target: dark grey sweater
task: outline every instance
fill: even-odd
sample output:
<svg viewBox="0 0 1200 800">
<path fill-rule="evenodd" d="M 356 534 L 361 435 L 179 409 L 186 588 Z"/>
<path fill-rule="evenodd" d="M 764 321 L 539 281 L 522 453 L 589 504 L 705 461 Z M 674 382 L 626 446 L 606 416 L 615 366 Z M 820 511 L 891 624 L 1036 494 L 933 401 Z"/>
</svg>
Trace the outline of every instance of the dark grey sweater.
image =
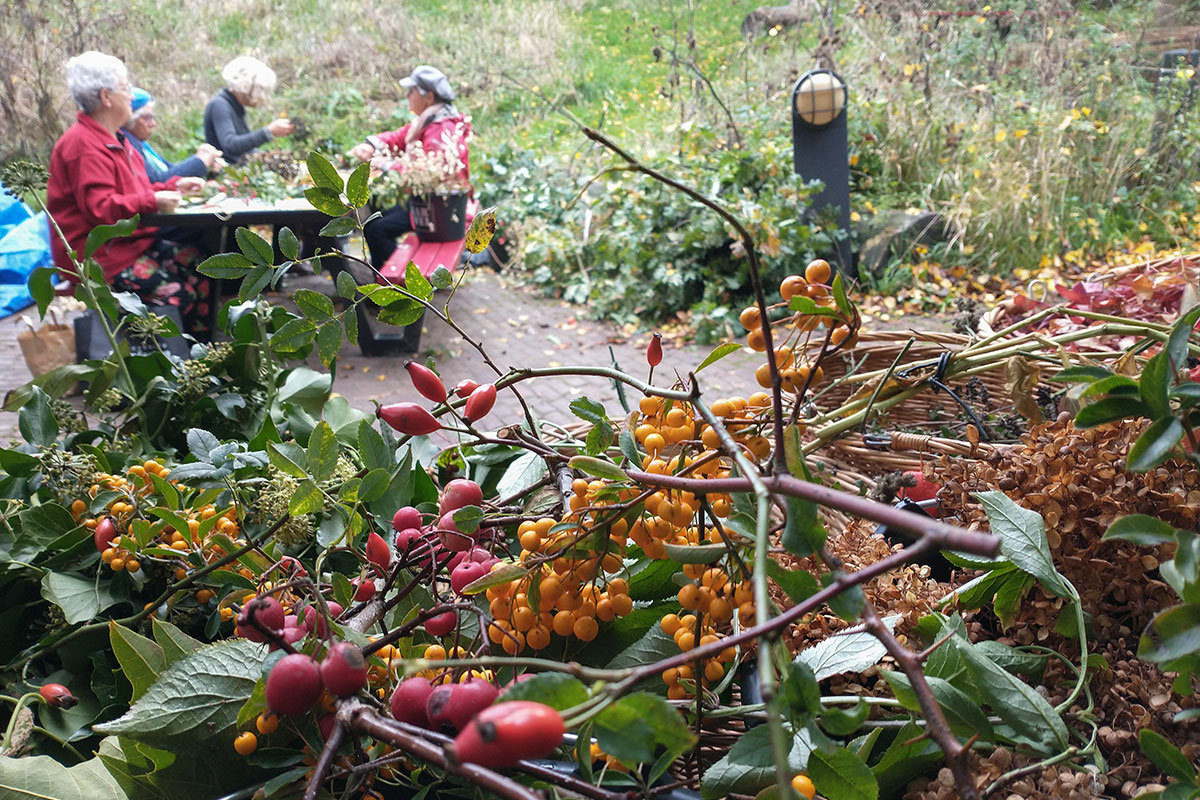
<svg viewBox="0 0 1200 800">
<path fill-rule="evenodd" d="M 205 139 L 208 143 L 222 151 L 224 159 L 230 163 L 239 163 L 244 155 L 274 138 L 266 127 L 251 131 L 245 120 L 245 109 L 229 89 L 223 89 L 206 104 L 204 116 Z"/>
</svg>

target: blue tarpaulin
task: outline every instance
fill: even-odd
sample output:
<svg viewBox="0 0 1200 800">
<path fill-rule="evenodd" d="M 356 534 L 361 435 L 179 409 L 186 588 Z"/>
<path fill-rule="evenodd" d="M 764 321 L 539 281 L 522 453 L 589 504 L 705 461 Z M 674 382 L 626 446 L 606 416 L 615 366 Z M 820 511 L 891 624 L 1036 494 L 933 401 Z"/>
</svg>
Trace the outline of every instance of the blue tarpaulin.
<svg viewBox="0 0 1200 800">
<path fill-rule="evenodd" d="M 38 266 L 51 266 L 48 225 L 44 213 L 34 214 L 24 203 L 3 192 L 4 187 L 0 184 L 0 318 L 6 317 L 31 305 L 33 301 L 28 289 L 28 278 Z"/>
</svg>

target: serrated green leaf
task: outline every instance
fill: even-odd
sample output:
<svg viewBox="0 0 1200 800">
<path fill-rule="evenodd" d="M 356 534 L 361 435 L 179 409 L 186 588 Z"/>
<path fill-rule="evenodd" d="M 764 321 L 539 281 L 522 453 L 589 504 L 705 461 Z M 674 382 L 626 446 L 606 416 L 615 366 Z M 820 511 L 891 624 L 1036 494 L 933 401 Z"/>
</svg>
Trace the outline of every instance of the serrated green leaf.
<svg viewBox="0 0 1200 800">
<path fill-rule="evenodd" d="M 416 323 L 423 317 L 425 309 L 421 303 L 413 299 L 403 296 L 398 300 L 390 303 L 380 311 L 377 318 L 382 323 L 399 327 L 403 327 Z"/>
<path fill-rule="evenodd" d="M 432 295 L 434 291 L 433 287 L 420 271 L 415 262 L 409 261 L 406 267 L 405 274 L 404 284 L 407 291 L 420 300 L 428 300 Z"/>
<path fill-rule="evenodd" d="M 330 190 L 339 194 L 343 192 L 345 186 L 341 177 L 328 159 L 317 151 L 311 151 L 306 158 L 309 175 L 313 181 L 315 187 Z"/>
<path fill-rule="evenodd" d="M 807 764 L 808 773 L 818 792 L 829 800 L 879 800 L 879 785 L 870 768 L 850 750 L 843 747 L 830 755 L 815 749 L 811 754 Z"/>
<path fill-rule="evenodd" d="M 201 647 L 203 643 L 191 637 L 171 623 L 151 616 L 152 626 L 152 632 L 155 640 L 162 649 L 166 667 L 170 666 Z"/>
<path fill-rule="evenodd" d="M 319 232 L 319 236 L 330 238 L 337 238 L 350 235 L 357 227 L 355 219 L 350 216 L 340 216 L 332 219 L 322 227 Z"/>
<path fill-rule="evenodd" d="M 238 291 L 238 299 L 243 302 L 255 297 L 271 282 L 274 272 L 270 265 L 259 265 L 252 268 L 250 272 L 243 281 Z"/>
<path fill-rule="evenodd" d="M 1018 567 L 1036 578 L 1050 592 L 1060 597 L 1069 597 L 1071 593 L 1064 579 L 1055 568 L 1045 531 L 1044 521 L 1039 513 L 1020 507 L 1001 491 L 990 491 L 975 494 L 987 513 L 992 532 L 1001 539 L 1001 552 Z"/>
<path fill-rule="evenodd" d="M 705 800 L 720 800 L 732 794 L 753 795 L 777 782 L 777 774 L 769 728 L 764 725 L 760 725 L 737 737 L 729 752 L 706 770 L 701 779 L 701 797 Z M 788 734 L 792 744 L 788 757 L 788 766 L 791 772 L 800 772 L 806 770 L 813 748 L 806 730 L 792 732 L 789 728 Z"/>
<path fill-rule="evenodd" d="M 344 328 L 347 341 L 352 345 L 358 345 L 359 329 L 359 323 L 356 309 L 352 309 L 342 315 L 342 323 Z"/>
<path fill-rule="evenodd" d="M 429 277 L 430 284 L 437 290 L 444 290 L 453 287 L 453 277 L 451 272 L 443 266 L 438 266 Z"/>
<path fill-rule="evenodd" d="M 235 231 L 235 238 L 239 248 L 244 256 L 255 264 L 268 266 L 273 264 L 274 258 L 274 250 L 270 243 L 251 230 L 245 227 L 238 227 Z"/>
<path fill-rule="evenodd" d="M 277 238 L 280 251 L 287 259 L 295 261 L 299 259 L 300 244 L 297 237 L 290 227 L 284 226 L 278 230 Z"/>
<path fill-rule="evenodd" d="M 331 299 L 325 294 L 308 289 L 298 289 L 293 296 L 293 300 L 304 315 L 318 322 L 332 318 L 336 314 L 336 310 Z"/>
<path fill-rule="evenodd" d="M 306 459 L 306 468 L 308 473 L 314 481 L 324 481 L 332 477 L 337 465 L 338 457 L 338 444 L 336 435 L 329 423 L 322 420 L 314 429 L 310 436 Z"/>
<path fill-rule="evenodd" d="M 357 293 L 358 286 L 353 276 L 349 271 L 344 270 L 338 273 L 336 280 L 336 288 L 339 296 L 348 299 L 354 299 Z"/>
<path fill-rule="evenodd" d="M 367 420 L 363 420 L 359 423 L 358 434 L 358 452 L 365 466 L 371 470 L 390 470 L 393 465 L 393 453 L 384 442 L 383 438 Z"/>
<path fill-rule="evenodd" d="M 608 418 L 605 409 L 601 404 L 591 400 L 585 396 L 572 401 L 569 405 L 570 410 L 579 418 L 595 426 L 598 425 L 606 424 Z"/>
<path fill-rule="evenodd" d="M 324 323 L 319 329 L 317 336 L 317 347 L 319 358 L 324 366 L 329 367 L 338 355 L 341 347 L 343 331 L 341 325 L 335 321 Z"/>
<path fill-rule="evenodd" d="M 662 753 L 680 755 L 696 741 L 694 735 L 677 712 L 662 698 L 645 692 L 637 692 L 619 699 L 594 718 L 594 730 L 601 750 L 629 765 L 653 761 Z"/>
<path fill-rule="evenodd" d="M 369 163 L 362 163 L 352 171 L 346 182 L 345 193 L 352 206 L 356 208 L 362 208 L 368 203 L 370 196 L 369 182 L 370 168 Z"/>
<path fill-rule="evenodd" d="M 305 197 L 314 208 L 331 217 L 340 217 L 352 211 L 342 200 L 339 192 L 331 188 L 313 187 L 304 191 Z"/>
<path fill-rule="evenodd" d="M 307 472 L 303 464 L 306 460 L 306 455 L 304 450 L 294 443 L 283 443 L 269 442 L 267 446 L 268 457 L 271 464 L 285 474 L 302 479 L 307 477 Z"/>
<path fill-rule="evenodd" d="M 693 372 L 697 373 L 700 371 L 733 353 L 741 349 L 741 345 L 733 342 L 727 342 L 716 347 L 705 358 Z"/>
<path fill-rule="evenodd" d="M 235 724 L 239 710 L 250 696 L 259 677 L 266 648 L 243 639 L 234 639 L 203 647 L 171 666 L 130 709 L 125 715 L 113 721 L 94 726 L 94 730 L 104 735 L 117 734 L 157 744 L 163 740 L 185 737 L 192 743 L 223 733 Z"/>
<path fill-rule="evenodd" d="M 588 688 L 575 677 L 562 673 L 546 672 L 514 684 L 502 692 L 497 702 L 524 701 L 538 702 L 560 711 L 565 710 L 582 703 L 588 699 Z"/>
<path fill-rule="evenodd" d="M 309 345 L 317 335 L 317 326 L 312 320 L 299 318 L 288 320 L 270 339 L 270 345 L 272 350 L 283 353 L 295 352 Z"/>
<path fill-rule="evenodd" d="M 324 498 L 319 488 L 310 480 L 303 480 L 295 491 L 289 501 L 289 513 L 293 516 L 299 516 L 316 512 L 324 506 Z"/>
</svg>

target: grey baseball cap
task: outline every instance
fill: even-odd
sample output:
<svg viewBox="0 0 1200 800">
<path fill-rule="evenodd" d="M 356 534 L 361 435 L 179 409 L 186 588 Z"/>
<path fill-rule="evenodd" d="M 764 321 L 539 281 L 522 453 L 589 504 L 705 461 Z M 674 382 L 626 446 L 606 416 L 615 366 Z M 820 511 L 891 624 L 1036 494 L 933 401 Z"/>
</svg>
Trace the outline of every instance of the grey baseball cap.
<svg viewBox="0 0 1200 800">
<path fill-rule="evenodd" d="M 433 93 L 437 99 L 448 103 L 454 101 L 456 96 L 446 75 L 436 68 L 429 65 L 422 65 L 415 68 L 410 76 L 401 79 L 397 82 L 401 88 L 406 91 L 411 88 L 416 87 L 421 90 Z"/>
</svg>

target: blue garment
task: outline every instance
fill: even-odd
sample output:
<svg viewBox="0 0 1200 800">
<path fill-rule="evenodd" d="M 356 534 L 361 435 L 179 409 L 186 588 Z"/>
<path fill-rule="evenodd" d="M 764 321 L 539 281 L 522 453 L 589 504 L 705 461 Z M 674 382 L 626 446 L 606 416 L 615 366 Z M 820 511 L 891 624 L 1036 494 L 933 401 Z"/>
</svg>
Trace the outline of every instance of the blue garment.
<svg viewBox="0 0 1200 800">
<path fill-rule="evenodd" d="M 122 129 L 123 134 L 132 146 L 136 148 L 142 155 L 148 177 L 151 183 L 162 183 L 173 177 L 207 177 L 208 169 L 200 158 L 194 155 L 180 162 L 173 164 L 165 159 L 146 142 L 139 139 L 131 134 L 126 130 Z"/>
<path fill-rule="evenodd" d="M 44 213 L 33 215 L 31 210 L 21 202 L 3 193 L 4 186 L 0 185 L 0 318 L 21 310 L 33 302 L 27 283 L 30 275 L 39 266 L 51 266 L 48 223 Z"/>
</svg>

